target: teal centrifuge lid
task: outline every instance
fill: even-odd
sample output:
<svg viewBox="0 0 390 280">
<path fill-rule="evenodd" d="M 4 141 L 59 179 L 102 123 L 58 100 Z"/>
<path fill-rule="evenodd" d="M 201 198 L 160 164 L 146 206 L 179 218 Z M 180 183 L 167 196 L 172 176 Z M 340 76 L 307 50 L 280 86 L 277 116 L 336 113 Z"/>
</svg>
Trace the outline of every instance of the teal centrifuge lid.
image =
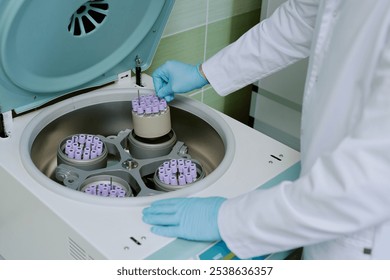
<svg viewBox="0 0 390 280">
<path fill-rule="evenodd" d="M 175 0 L 71 0 L 0 0 L 0 113 L 14 109 L 18 113 L 33 109 L 55 98 L 74 91 L 104 84 L 116 80 L 119 73 L 135 68 L 136 56 L 142 60 L 141 69 L 146 70 L 150 65 L 172 8 Z"/>
</svg>

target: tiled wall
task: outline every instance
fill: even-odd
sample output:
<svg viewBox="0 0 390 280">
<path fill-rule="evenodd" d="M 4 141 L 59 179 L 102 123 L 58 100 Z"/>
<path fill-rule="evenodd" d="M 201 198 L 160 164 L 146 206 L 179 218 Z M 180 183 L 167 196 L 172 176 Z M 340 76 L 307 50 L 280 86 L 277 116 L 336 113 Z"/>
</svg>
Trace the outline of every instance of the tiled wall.
<svg viewBox="0 0 390 280">
<path fill-rule="evenodd" d="M 168 60 L 177 60 L 188 63 L 194 64 L 201 63 L 221 49 L 237 39 L 246 31 L 259 22 L 260 14 L 261 0 L 176 0 L 173 10 L 152 64 L 147 73 L 151 74 L 156 68 Z M 200 90 L 188 93 L 189 96 L 200 101 L 245 123 L 248 123 L 251 89 L 247 87 L 226 97 L 220 97 L 209 85 Z"/>
</svg>

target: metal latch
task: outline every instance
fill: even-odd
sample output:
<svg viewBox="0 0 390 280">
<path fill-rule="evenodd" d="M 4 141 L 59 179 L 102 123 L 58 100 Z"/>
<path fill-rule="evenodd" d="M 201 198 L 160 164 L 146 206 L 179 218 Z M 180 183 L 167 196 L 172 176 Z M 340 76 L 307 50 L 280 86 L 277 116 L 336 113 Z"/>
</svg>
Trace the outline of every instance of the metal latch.
<svg viewBox="0 0 390 280">
<path fill-rule="evenodd" d="M 0 114 L 0 138 L 6 138 L 10 136 L 11 134 L 13 124 L 12 113 L 11 111 L 7 111 L 9 112 L 1 113 Z"/>
<path fill-rule="evenodd" d="M 135 61 L 136 66 L 135 68 L 136 84 L 138 86 L 143 87 L 141 77 L 141 65 L 142 61 L 140 57 L 137 54 Z"/>
</svg>

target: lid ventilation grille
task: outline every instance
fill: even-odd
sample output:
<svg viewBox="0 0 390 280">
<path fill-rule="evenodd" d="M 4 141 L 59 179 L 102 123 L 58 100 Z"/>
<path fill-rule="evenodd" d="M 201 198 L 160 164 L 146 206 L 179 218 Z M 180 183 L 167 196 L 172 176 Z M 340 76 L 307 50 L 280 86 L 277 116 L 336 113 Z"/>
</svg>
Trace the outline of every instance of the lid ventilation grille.
<svg viewBox="0 0 390 280">
<path fill-rule="evenodd" d="M 70 18 L 70 22 L 68 26 L 68 30 L 72 35 L 77 37 L 86 35 L 97 29 L 97 28 L 101 26 L 106 18 L 109 8 L 108 2 L 107 4 L 105 0 L 96 0 L 92 2 L 89 1 L 81 5 L 74 13 Z"/>
</svg>

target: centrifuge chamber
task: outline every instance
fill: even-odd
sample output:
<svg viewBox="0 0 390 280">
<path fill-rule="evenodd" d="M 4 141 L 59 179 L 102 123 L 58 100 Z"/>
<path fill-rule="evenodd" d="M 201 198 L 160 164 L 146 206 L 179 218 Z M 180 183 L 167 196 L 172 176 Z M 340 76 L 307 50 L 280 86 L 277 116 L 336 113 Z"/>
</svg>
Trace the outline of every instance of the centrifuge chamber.
<svg viewBox="0 0 390 280">
<path fill-rule="evenodd" d="M 263 187 L 270 187 L 283 180 L 294 180 L 299 174 L 299 153 L 272 139 L 195 100 L 179 95 L 170 105 L 172 131 L 156 143 L 133 137 L 133 120 L 131 102 L 139 96 L 154 94 L 152 79 L 146 75 L 134 77 L 129 69 L 148 68 L 174 1 L 50 1 L 36 0 L 33 5 L 30 1 L 0 1 L 1 61 L 0 97 L 2 122 L 4 130 L 0 139 L 0 255 L 7 259 L 214 259 L 234 256 L 223 243 L 193 242 L 154 235 L 150 231 L 150 226 L 142 222 L 142 209 L 155 200 L 180 196 L 223 196 L 229 198 Z M 63 142 L 70 137 L 81 134 L 94 135 L 104 141 L 107 160 L 103 165 L 73 166 L 59 156 Z M 156 186 L 153 176 L 161 163 L 173 157 L 194 160 L 201 176 L 181 189 L 169 190 Z M 86 193 L 84 188 L 93 182 L 101 182 L 105 180 L 126 187 L 126 197 L 104 197 Z M 74 29 L 82 20 L 83 16 L 89 18 L 94 25 L 84 25 L 81 31 Z M 89 11 L 96 9 L 104 15 L 92 22 Z M 155 147 L 167 142 L 172 143 L 160 153 L 154 154 Z M 268 258 L 282 258 L 285 253 L 281 252 Z M 113 40 L 105 40 L 109 34 L 114 34 Z M 142 142 L 141 146 L 135 145 L 134 138 Z M 107 82 L 112 84 L 95 88 Z"/>
<path fill-rule="evenodd" d="M 116 135 L 121 131 L 132 127 L 129 105 L 131 99 L 137 96 L 139 90 L 143 93 L 153 90 L 141 89 L 125 84 L 115 85 L 65 100 L 45 108 L 14 118 L 11 137 L 0 139 L 0 175 L 2 179 L 0 205 L 0 254 L 7 259 L 93 259 L 198 258 L 210 247 L 215 252 L 213 244 L 160 237 L 151 233 L 148 225 L 142 222 L 142 209 L 156 199 L 178 196 L 216 196 L 233 197 L 260 187 L 264 187 L 285 179 L 294 179 L 298 173 L 298 153 L 284 145 L 192 99 L 179 96 L 170 105 L 172 109 L 172 127 L 176 131 L 178 140 L 183 141 L 188 147 L 188 152 L 207 166 L 207 174 L 203 179 L 189 187 L 176 191 L 156 193 L 149 195 L 122 198 L 96 197 L 64 186 L 51 178 L 55 163 L 56 148 L 63 136 L 81 131 L 106 135 Z M 127 172 L 126 166 L 122 172 Z"/>
</svg>

